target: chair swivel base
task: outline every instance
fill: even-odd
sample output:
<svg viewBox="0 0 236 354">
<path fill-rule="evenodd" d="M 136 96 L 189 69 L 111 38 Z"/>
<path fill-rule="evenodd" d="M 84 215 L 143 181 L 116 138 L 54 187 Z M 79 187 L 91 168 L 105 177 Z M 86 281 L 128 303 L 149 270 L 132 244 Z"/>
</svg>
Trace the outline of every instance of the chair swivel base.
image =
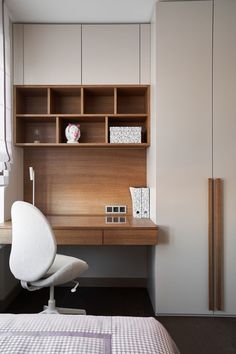
<svg viewBox="0 0 236 354">
<path fill-rule="evenodd" d="M 66 308 L 56 307 L 55 304 L 55 300 L 49 300 L 48 302 L 48 306 L 44 306 L 44 310 L 41 312 L 39 313 L 44 314 L 61 314 L 86 315 L 86 311 L 83 309 L 70 308 Z"/>
</svg>

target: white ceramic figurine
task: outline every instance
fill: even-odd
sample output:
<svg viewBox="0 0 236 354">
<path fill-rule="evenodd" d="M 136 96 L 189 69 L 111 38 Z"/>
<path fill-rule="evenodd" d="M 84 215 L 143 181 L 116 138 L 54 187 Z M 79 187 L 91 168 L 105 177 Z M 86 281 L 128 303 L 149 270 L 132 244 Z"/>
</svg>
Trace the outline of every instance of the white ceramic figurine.
<svg viewBox="0 0 236 354">
<path fill-rule="evenodd" d="M 78 143 L 78 141 L 80 137 L 80 124 L 73 124 L 69 123 L 65 130 L 65 134 L 67 139 L 67 143 Z"/>
</svg>

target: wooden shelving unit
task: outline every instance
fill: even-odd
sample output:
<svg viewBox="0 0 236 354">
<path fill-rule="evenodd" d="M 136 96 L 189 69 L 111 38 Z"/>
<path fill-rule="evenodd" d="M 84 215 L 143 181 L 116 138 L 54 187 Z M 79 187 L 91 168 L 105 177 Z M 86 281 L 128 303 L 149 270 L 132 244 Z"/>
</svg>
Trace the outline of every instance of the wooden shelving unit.
<svg viewBox="0 0 236 354">
<path fill-rule="evenodd" d="M 120 147 L 145 148 L 149 146 L 150 142 L 149 122 L 150 118 L 150 107 L 149 87 L 148 85 L 96 86 L 24 86 L 16 85 L 14 88 L 14 142 L 16 146 L 29 147 L 27 146 L 38 147 L 48 146 L 59 147 Z M 110 141 L 109 131 L 112 126 L 142 126 L 142 138 L 141 143 L 133 144 L 111 144 Z M 65 129 L 69 123 L 80 123 L 81 136 L 78 144 L 66 144 Z M 34 139 L 36 134 L 39 139 Z M 40 140 L 36 144 L 34 140 Z"/>
</svg>

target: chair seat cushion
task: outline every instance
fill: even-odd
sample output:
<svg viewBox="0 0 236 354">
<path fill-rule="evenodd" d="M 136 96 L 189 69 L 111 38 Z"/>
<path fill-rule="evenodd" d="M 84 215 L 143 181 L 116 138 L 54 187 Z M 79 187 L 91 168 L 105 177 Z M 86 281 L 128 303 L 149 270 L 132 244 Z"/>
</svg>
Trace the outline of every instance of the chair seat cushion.
<svg viewBox="0 0 236 354">
<path fill-rule="evenodd" d="M 88 266 L 86 262 L 82 260 L 77 258 L 64 255 L 57 254 L 52 265 L 42 279 L 37 280 L 30 283 L 32 285 L 38 287 L 45 287 L 53 285 L 58 285 L 66 283 L 71 281 L 79 277 L 81 273 L 88 269 Z"/>
</svg>

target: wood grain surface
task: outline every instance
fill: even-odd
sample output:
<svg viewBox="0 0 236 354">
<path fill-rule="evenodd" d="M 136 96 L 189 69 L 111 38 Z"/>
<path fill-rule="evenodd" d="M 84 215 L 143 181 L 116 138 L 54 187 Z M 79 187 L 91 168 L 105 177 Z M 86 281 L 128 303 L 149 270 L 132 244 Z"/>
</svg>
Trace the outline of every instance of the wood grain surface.
<svg viewBox="0 0 236 354">
<path fill-rule="evenodd" d="M 127 205 L 128 214 L 132 214 L 131 201 L 129 186 L 140 187 L 146 187 L 146 151 L 141 149 L 138 150 L 134 149 L 79 149 L 67 148 L 68 149 L 48 147 L 48 148 L 24 149 L 24 200 L 32 202 L 32 184 L 29 179 L 29 166 L 34 166 L 36 177 L 36 205 L 46 214 L 69 215 L 103 215 L 105 205 L 120 204 Z"/>
</svg>

